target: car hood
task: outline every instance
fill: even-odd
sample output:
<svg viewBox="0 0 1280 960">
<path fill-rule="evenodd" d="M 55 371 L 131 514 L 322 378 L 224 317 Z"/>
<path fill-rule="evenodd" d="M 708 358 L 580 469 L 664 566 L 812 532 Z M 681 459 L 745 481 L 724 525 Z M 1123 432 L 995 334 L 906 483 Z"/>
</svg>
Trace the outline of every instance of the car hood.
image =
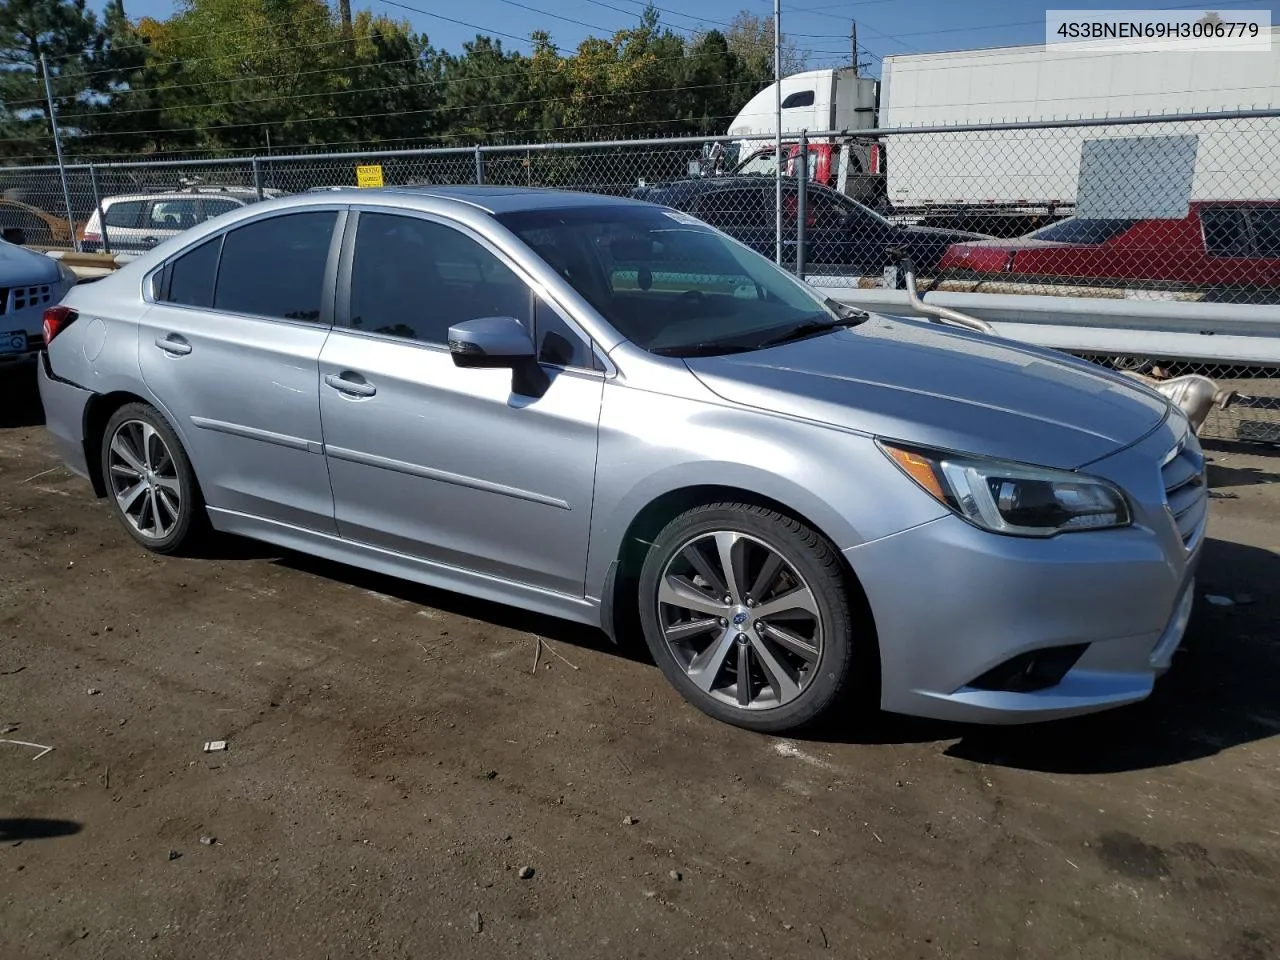
<svg viewBox="0 0 1280 960">
<path fill-rule="evenodd" d="M 1161 423 L 1170 408 L 1164 397 L 1128 378 L 1049 351 L 913 320 L 875 316 L 856 327 L 760 351 L 685 360 L 689 368 L 709 389 L 730 402 L 918 444 L 1065 469 L 1079 467 L 1137 441 Z"/>
<path fill-rule="evenodd" d="M 59 278 L 57 263 L 52 259 L 42 254 L 0 241 L 0 286 L 6 287 L 27 284 L 40 284 L 57 282 Z"/>
</svg>

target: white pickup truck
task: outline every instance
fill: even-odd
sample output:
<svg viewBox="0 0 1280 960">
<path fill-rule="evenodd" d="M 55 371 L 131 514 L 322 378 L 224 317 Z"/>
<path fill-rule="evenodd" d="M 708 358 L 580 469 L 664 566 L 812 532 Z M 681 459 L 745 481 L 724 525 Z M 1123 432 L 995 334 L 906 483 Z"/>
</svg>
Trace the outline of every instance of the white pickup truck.
<svg viewBox="0 0 1280 960">
<path fill-rule="evenodd" d="M 31 360 L 37 356 L 43 345 L 42 315 L 47 307 L 57 304 L 78 279 L 73 271 L 54 259 L 21 246 L 25 239 L 21 228 L 6 228 L 0 241 L 0 365 Z"/>
</svg>

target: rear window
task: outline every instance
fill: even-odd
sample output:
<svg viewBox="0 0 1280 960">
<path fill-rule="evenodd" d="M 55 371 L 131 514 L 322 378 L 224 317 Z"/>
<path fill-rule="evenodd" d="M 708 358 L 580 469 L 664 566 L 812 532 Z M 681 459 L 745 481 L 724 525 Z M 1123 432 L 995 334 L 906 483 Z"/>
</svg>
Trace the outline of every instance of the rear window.
<svg viewBox="0 0 1280 960">
<path fill-rule="evenodd" d="M 1241 210 L 1228 208 L 1202 210 L 1200 216 L 1207 251 L 1210 255 L 1221 256 L 1247 256 L 1249 252 L 1248 232 L 1244 214 Z"/>
<path fill-rule="evenodd" d="M 1030 238 L 1061 243 L 1096 244 L 1104 243 L 1125 232 L 1139 221 L 1132 219 L 1085 219 L 1071 217 L 1028 234 Z"/>
<path fill-rule="evenodd" d="M 107 227 L 134 228 L 139 226 L 145 204 L 141 199 L 134 201 L 121 201 L 110 204 L 105 210 L 105 219 Z"/>
</svg>

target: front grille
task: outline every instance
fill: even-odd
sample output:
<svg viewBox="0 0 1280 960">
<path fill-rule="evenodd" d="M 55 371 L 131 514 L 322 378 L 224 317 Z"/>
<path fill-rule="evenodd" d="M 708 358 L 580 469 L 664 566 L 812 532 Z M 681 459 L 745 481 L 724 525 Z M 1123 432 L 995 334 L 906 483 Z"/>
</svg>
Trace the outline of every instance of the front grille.
<svg viewBox="0 0 1280 960">
<path fill-rule="evenodd" d="M 16 311 L 51 303 L 53 299 L 53 288 L 49 285 L 38 285 L 36 286 L 22 286 L 12 288 L 12 309 Z"/>
<path fill-rule="evenodd" d="M 1189 551 L 1195 547 L 1205 527 L 1208 497 L 1204 459 L 1192 435 L 1188 434 L 1166 457 L 1161 469 L 1167 507 L 1185 546 Z"/>
</svg>

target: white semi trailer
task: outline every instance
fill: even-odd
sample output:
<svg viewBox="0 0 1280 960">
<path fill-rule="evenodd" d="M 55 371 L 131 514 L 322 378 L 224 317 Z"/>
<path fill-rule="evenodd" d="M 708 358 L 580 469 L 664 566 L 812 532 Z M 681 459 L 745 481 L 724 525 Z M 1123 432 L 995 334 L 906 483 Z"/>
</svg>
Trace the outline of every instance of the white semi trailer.
<svg viewBox="0 0 1280 960">
<path fill-rule="evenodd" d="M 1280 28 L 1276 29 L 1270 52 L 1158 52 L 1134 50 L 1057 49 L 1040 45 L 884 57 L 881 77 L 878 125 L 887 129 L 1125 117 L 1257 109 L 1280 107 Z M 886 201 L 894 212 L 930 223 L 965 226 L 1008 235 L 1024 220 L 1072 212 L 1077 196 L 1085 141 L 1148 136 L 1195 136 L 1197 140 L 1191 198 L 1203 200 L 1280 199 L 1280 118 L 1252 118 L 1216 122 L 1172 121 L 1149 125 L 1106 124 L 1072 127 L 888 135 L 882 139 L 887 160 Z"/>
</svg>

